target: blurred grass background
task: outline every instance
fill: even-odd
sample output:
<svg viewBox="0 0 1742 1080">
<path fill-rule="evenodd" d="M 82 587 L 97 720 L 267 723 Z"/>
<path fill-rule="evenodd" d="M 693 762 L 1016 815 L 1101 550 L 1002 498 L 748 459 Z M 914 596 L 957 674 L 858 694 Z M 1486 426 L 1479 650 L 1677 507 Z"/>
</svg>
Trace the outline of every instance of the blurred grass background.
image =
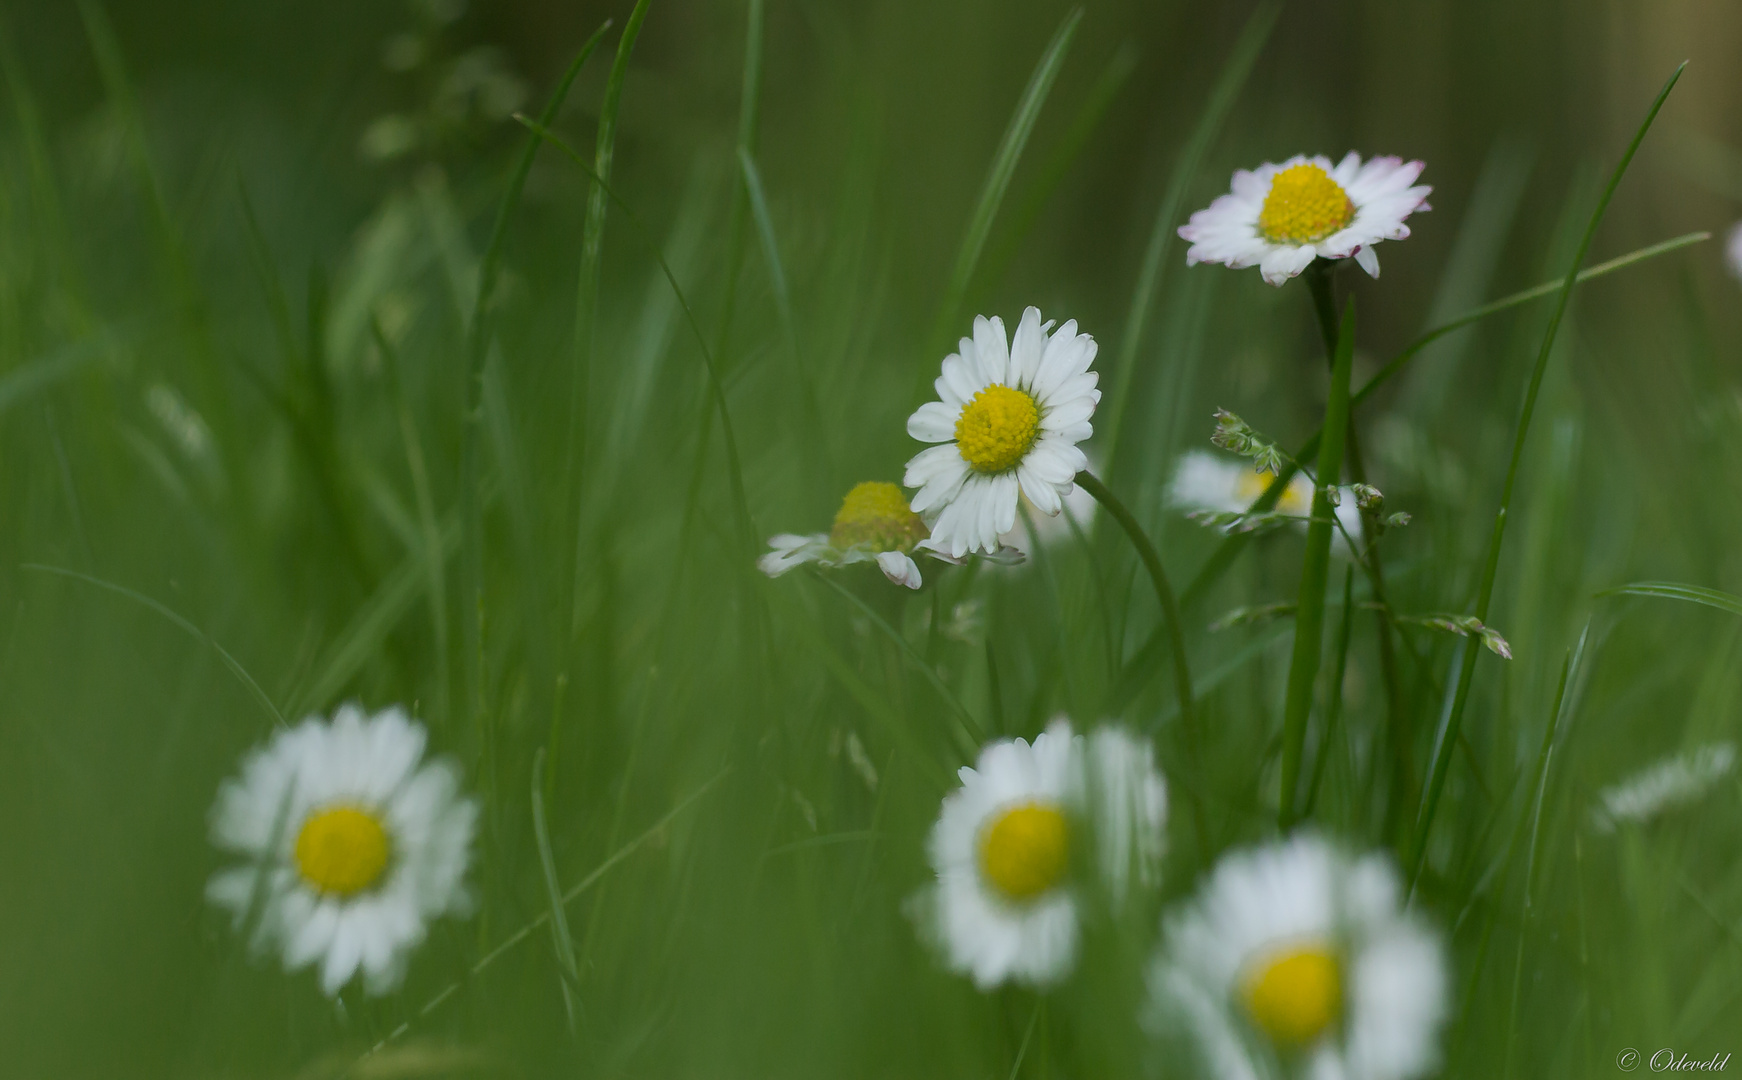
<svg viewBox="0 0 1742 1080">
<path fill-rule="evenodd" d="M 822 530 L 852 482 L 900 477 L 907 415 L 973 312 L 1076 318 L 1100 340 L 1104 390 L 1130 385 L 1117 445 L 1090 443 L 1184 585 L 1216 541 L 1162 506 L 1164 478 L 1224 405 L 1292 448 L 1319 422 L 1325 378 L 1305 290 L 1164 256 L 1141 339 L 1122 340 L 1155 214 L 1252 5 L 1088 3 L 956 311 L 941 310 L 970 215 L 1024 84 L 1071 8 L 1061 3 L 652 2 L 625 70 L 611 182 L 646 230 L 608 204 L 594 318 L 576 318 L 589 178 L 552 146 L 541 148 L 507 232 L 476 421 L 483 533 L 468 533 L 462 492 L 473 309 L 492 223 L 527 133 L 506 114 L 539 111 L 589 33 L 614 20 L 552 128 L 589 160 L 628 3 L 11 3 L 0 35 L 0 853 L 0 1061 L 12 1076 L 334 1076 L 406 1020 L 411 1030 L 352 1075 L 1188 1075 L 1138 1032 L 1139 977 L 1161 903 L 1093 931 L 1082 975 L 1044 1004 L 1021 990 L 985 996 L 937 971 L 900 909 L 925 876 L 923 841 L 950 770 L 971 759 L 963 727 L 1032 736 L 1055 712 L 1154 732 L 1174 791 L 1170 898 L 1228 846 L 1268 835 L 1288 624 L 1207 630 L 1229 608 L 1293 598 L 1300 540 L 1267 536 L 1185 614 L 1204 716 L 1196 750 L 1174 725 L 1168 674 L 1139 651 L 1158 618 L 1124 538 L 1092 525 L 1014 571 L 934 569 L 911 598 L 866 575 L 842 579 L 869 610 L 802 574 L 767 583 L 751 565 L 767 534 Z M 1593 599 L 1599 589 L 1651 577 L 1742 592 L 1742 359 L 1738 288 L 1707 243 L 1583 286 L 1548 370 L 1491 617 L 1518 659 L 1483 659 L 1419 898 L 1454 944 L 1448 1075 L 1602 1075 L 1623 1047 L 1742 1051 L 1742 840 L 1735 778 L 1694 808 L 1612 834 L 1591 826 L 1595 794 L 1660 755 L 1738 737 L 1735 616 L 1659 600 Z M 1562 275 L 1604 177 L 1675 62 L 1693 61 L 1623 185 L 1592 252 L 1597 260 L 1742 216 L 1742 11 L 1718 1 L 1310 3 L 1287 4 L 1185 190 L 1179 220 L 1222 190 L 1233 167 L 1346 148 L 1426 159 L 1435 209 L 1381 251 L 1382 280 L 1344 276 L 1361 307 L 1357 383 L 1425 329 L 1492 298 Z M 349 699 L 412 705 L 485 803 L 474 921 L 439 925 L 399 995 L 334 1004 L 243 950 L 201 894 L 215 863 L 204 821 L 216 784 L 273 723 Z M 1409 614 L 1469 609 L 1546 303 L 1499 316 L 1439 342 L 1357 415 L 1377 484 L 1415 523 L 1385 539 L 1393 607 Z M 1402 848 L 1414 807 L 1383 783 L 1386 711 L 1370 617 L 1355 618 L 1342 724 L 1316 817 L 1356 843 Z M 554 863 L 566 885 L 637 844 L 568 909 L 580 1014 L 566 1020 L 557 947 L 544 929 L 467 979 L 493 946 L 548 910 L 530 810 L 537 751 L 546 751 Z M 1425 772 L 1458 641 L 1408 629 L 1402 666 L 1415 781 Z M 1590 626 L 1537 802 L 1534 782 L 1563 659 Z M 742 522 L 705 360 L 721 374 L 753 532 Z M 745 105 L 746 34 L 755 9 L 760 75 Z M 694 334 L 648 243 L 660 247 L 702 331 Z M 762 221 L 745 195 L 742 144 L 767 196 Z"/>
</svg>

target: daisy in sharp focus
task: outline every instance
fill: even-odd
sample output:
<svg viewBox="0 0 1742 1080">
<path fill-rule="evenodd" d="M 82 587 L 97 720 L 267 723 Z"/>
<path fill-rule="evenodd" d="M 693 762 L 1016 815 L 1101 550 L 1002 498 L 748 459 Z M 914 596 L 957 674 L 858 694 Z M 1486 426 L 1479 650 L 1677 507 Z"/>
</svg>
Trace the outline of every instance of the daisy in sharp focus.
<svg viewBox="0 0 1742 1080">
<path fill-rule="evenodd" d="M 1445 1015 L 1446 967 L 1440 938 L 1402 908 L 1400 882 L 1388 861 L 1377 855 L 1356 857 L 1316 835 L 1304 833 L 1281 842 L 1224 856 L 1194 900 L 1164 920 L 1164 939 L 1151 972 L 1150 988 L 1158 1022 L 1195 1043 L 1210 1074 L 1220 1080 L 1413 1080 L 1432 1071 L 1438 1063 L 1438 1033 Z"/>
<path fill-rule="evenodd" d="M 918 590 L 924 581 L 912 554 L 920 552 L 946 563 L 959 564 L 962 560 L 934 547 L 924 520 L 910 509 L 907 499 L 897 484 L 870 481 L 857 484 L 846 496 L 828 534 L 780 534 L 769 539 L 771 550 L 757 561 L 761 571 L 775 578 L 801 565 L 812 563 L 825 568 L 875 562 L 890 582 Z M 995 551 L 992 556 L 1004 562 L 1021 561 L 1020 551 Z"/>
<path fill-rule="evenodd" d="M 938 880 L 915 907 L 924 934 L 936 940 L 950 969 L 971 976 L 982 991 L 1013 981 L 1041 987 L 1057 984 L 1075 965 L 1086 872 L 1096 872 L 1117 897 L 1129 882 L 1152 883 L 1161 852 L 1166 812 L 1165 788 L 1147 741 L 1113 729 L 1101 729 L 1084 741 L 1060 718 L 1033 741 L 1000 740 L 984 747 L 975 767 L 958 770 L 963 786 L 946 796 L 929 841 L 929 856 Z"/>
<path fill-rule="evenodd" d="M 423 940 L 430 920 L 470 910 L 464 882 L 478 810 L 475 802 L 461 795 L 458 767 L 446 759 L 423 762 L 427 731 L 396 706 L 367 717 L 357 705 L 344 705 L 329 722 L 313 718 L 277 733 L 244 759 L 240 775 L 223 783 L 210 816 L 213 843 L 244 861 L 214 875 L 206 888 L 209 901 L 231 912 L 237 927 L 257 912 L 252 945 L 280 947 L 287 971 L 318 964 L 321 988 L 332 997 L 360 970 L 369 995 L 387 994 L 401 982 L 410 955 Z"/>
<path fill-rule="evenodd" d="M 1091 417 L 1100 398 L 1096 374 L 1088 369 L 1096 354 L 1096 343 L 1071 320 L 1052 333 L 1052 322 L 1042 323 L 1038 308 L 1026 308 L 1012 341 L 999 318 L 975 318 L 973 338 L 962 338 L 957 352 L 946 357 L 934 385 L 941 400 L 923 405 L 907 420 L 908 434 L 921 442 L 940 444 L 918 453 L 907 465 L 903 485 L 919 489 L 912 501 L 913 509 L 926 517 L 938 549 L 957 557 L 973 551 L 997 551 L 999 535 L 1014 529 L 1020 491 L 1043 515 L 1056 515 L 1087 461 L 1078 444 L 1092 435 Z"/>
<path fill-rule="evenodd" d="M 1413 213 L 1431 209 L 1426 200 L 1432 189 L 1415 183 L 1425 163 L 1381 156 L 1363 163 L 1359 154 L 1350 153 L 1334 166 L 1327 157 L 1298 155 L 1280 165 L 1267 163 L 1254 170 L 1236 170 L 1230 193 L 1217 198 L 1208 208 L 1195 213 L 1177 232 L 1192 245 L 1186 254 L 1188 265 L 1213 261 L 1236 269 L 1258 265 L 1265 281 L 1278 287 L 1307 268 L 1315 258 L 1339 259 L 1352 257 L 1372 278 L 1380 275 L 1375 245 L 1384 240 L 1402 240 L 1410 235 L 1405 220 Z"/>
</svg>

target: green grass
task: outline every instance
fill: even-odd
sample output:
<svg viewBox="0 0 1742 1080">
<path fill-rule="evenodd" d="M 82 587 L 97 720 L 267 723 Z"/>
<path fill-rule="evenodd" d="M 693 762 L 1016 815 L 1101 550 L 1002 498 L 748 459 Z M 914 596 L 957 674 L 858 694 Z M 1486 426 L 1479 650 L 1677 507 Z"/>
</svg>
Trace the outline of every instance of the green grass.
<svg viewBox="0 0 1742 1080">
<path fill-rule="evenodd" d="M 1663 756 L 1741 738 L 1742 577 L 1736 290 L 1706 239 L 1739 213 L 1731 201 L 1689 217 L 1675 152 L 1698 126 L 1686 93 L 1728 77 L 1695 64 L 1667 99 L 1589 55 L 1540 71 L 1507 49 L 1400 89 L 1325 60 L 1306 14 L 1278 6 L 1095 5 L 610 4 L 568 16 L 478 12 L 429 33 L 437 65 L 502 36 L 532 89 L 525 115 L 465 119 L 393 163 L 362 160 L 353 147 L 375 115 L 426 108 L 427 88 L 378 69 L 381 38 L 426 23 L 409 9 L 240 15 L 189 0 L 147 20 L 97 3 L 7 13 L 0 38 L 0 708 L 0 1073 L 11 1076 L 1196 1076 L 1138 1023 L 1158 919 L 1229 849 L 1270 838 L 1291 814 L 1418 871 L 1412 902 L 1446 934 L 1453 971 L 1446 1076 L 1606 1076 L 1622 1049 L 1742 1053 L 1742 789 L 1732 773 L 1695 803 L 1610 831 L 1593 816 L 1601 792 Z M 395 995 L 333 1001 L 243 945 L 202 892 L 220 858 L 205 836 L 215 788 L 274 727 L 352 700 L 412 709 L 482 803 L 471 918 L 438 923 Z M 1119 512 L 1077 521 L 1021 568 L 926 566 L 921 592 L 893 589 L 873 570 L 763 578 L 753 560 L 771 533 L 822 531 L 853 482 L 901 478 L 907 417 L 976 311 L 1015 321 L 1026 303 L 1097 336 L 1103 399 L 1090 456 Z M 1059 712 L 1152 735 L 1171 790 L 1169 853 L 1160 892 L 1089 931 L 1078 975 L 1057 992 L 979 991 L 942 970 L 903 910 L 927 878 L 926 831 L 982 739 L 1035 734 Z M 1308 282 L 1272 290 L 1252 271 L 1186 267 L 1172 231 L 1241 165 L 1345 149 L 1426 157 L 1437 209 L 1383 249 L 1383 279 L 1341 270 L 1332 299 L 1361 311 L 1333 389 Z M 1227 538 L 1183 520 L 1162 497 L 1179 451 L 1206 445 L 1221 406 L 1322 468 L 1357 458 L 1407 524 L 1383 535 L 1383 577 L 1335 560 L 1329 526 Z M 1375 56 L 1450 57 L 1490 33 L 1481 13 L 1434 1 L 1439 37 L 1354 8 L 1339 16 Z M 1473 613 L 1511 643 L 1509 662 L 1422 620 Z M 1531 3 L 1518 40 L 1567 50 L 1568 14 Z M 1328 391 L 1359 439 L 1319 452 Z M 1229 611 L 1294 603 L 1291 614 L 1211 629 Z M 300 42 L 296 74 L 270 64 L 272 41 Z"/>
</svg>

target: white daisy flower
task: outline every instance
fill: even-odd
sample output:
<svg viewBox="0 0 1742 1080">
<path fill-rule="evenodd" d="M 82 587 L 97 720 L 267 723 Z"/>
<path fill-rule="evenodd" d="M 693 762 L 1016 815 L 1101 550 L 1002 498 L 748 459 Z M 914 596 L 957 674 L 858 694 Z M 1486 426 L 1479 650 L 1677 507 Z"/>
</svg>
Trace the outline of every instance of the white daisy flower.
<svg viewBox="0 0 1742 1080">
<path fill-rule="evenodd" d="M 1155 765 L 1151 742 L 1121 727 L 1101 727 L 1087 736 L 1085 770 L 1091 815 L 1096 832 L 1099 868 L 1115 905 L 1124 902 L 1132 889 L 1142 892 L 1156 888 L 1166 841 L 1167 791 L 1164 778 Z"/>
<path fill-rule="evenodd" d="M 1245 514 L 1275 479 L 1272 473 L 1258 472 L 1242 461 L 1194 449 L 1180 459 L 1168 489 L 1168 500 L 1171 505 L 1188 513 Z M 1363 534 L 1359 506 L 1352 486 L 1339 487 L 1339 504 L 1334 508 L 1341 528 L 1333 534 L 1333 549 L 1345 558 L 1349 554 L 1348 537 L 1360 541 Z M 1302 519 L 1310 518 L 1314 491 L 1311 481 L 1298 470 L 1286 486 L 1273 509 L 1275 513 Z"/>
<path fill-rule="evenodd" d="M 1351 152 L 1334 166 L 1325 156 L 1297 155 L 1281 165 L 1266 163 L 1254 171 L 1236 170 L 1230 193 L 1217 198 L 1208 208 L 1195 213 L 1177 233 L 1192 244 L 1187 253 L 1188 265 L 1213 261 L 1236 269 L 1258 265 L 1266 282 L 1279 286 L 1303 271 L 1317 257 L 1340 259 L 1352 256 L 1371 277 L 1379 277 L 1379 264 L 1373 247 L 1380 241 L 1406 239 L 1410 233 L 1405 221 L 1412 213 L 1432 209 L 1425 200 L 1432 187 L 1413 184 L 1424 168 L 1423 162 L 1380 156 L 1363 164 L 1359 155 Z"/>
<path fill-rule="evenodd" d="M 972 551 L 996 551 L 999 535 L 1014 529 L 1019 491 L 1044 515 L 1056 515 L 1088 461 L 1077 445 L 1092 435 L 1091 417 L 1100 398 L 1097 374 L 1088 370 L 1098 347 L 1091 336 L 1079 333 L 1073 319 L 1052 333 L 1052 322 L 1042 323 L 1039 309 L 1028 307 L 1010 343 L 1000 318 L 975 318 L 973 338 L 962 338 L 957 352 L 945 358 L 935 386 L 940 400 L 922 405 L 907 421 L 908 434 L 919 441 L 939 444 L 917 454 L 907 465 L 903 485 L 918 489 L 912 508 L 928 519 L 938 548 L 958 557 Z"/>
<path fill-rule="evenodd" d="M 1149 978 L 1160 1022 L 1185 1026 L 1217 1080 L 1410 1080 L 1432 1071 L 1438 1060 L 1438 1032 L 1445 1014 L 1446 970 L 1440 938 L 1401 907 L 1400 882 L 1382 856 L 1355 857 L 1313 834 L 1298 834 L 1293 839 L 1225 856 L 1194 900 L 1164 921 L 1164 941 Z"/>
<path fill-rule="evenodd" d="M 1611 832 L 1620 823 L 1643 825 L 1668 811 L 1695 802 L 1734 770 L 1737 751 L 1732 743 L 1716 743 L 1666 758 L 1601 791 L 1599 797 L 1600 806 L 1592 811 L 1593 824 L 1602 832 Z"/>
<path fill-rule="evenodd" d="M 287 971 L 319 964 L 322 990 L 333 996 L 361 969 L 368 994 L 385 994 L 400 984 L 411 953 L 424 939 L 428 922 L 447 914 L 465 914 L 470 902 L 463 883 L 478 812 L 476 803 L 460 794 L 459 769 L 446 758 L 422 764 L 427 732 L 396 706 L 367 717 L 357 705 L 344 705 L 329 723 L 311 717 L 292 729 L 281 730 L 244 759 L 240 775 L 223 783 L 211 813 L 211 836 L 217 846 L 246 860 L 213 876 L 206 889 L 209 901 L 232 912 L 236 927 L 257 913 L 253 945 L 281 947 Z"/>
<path fill-rule="evenodd" d="M 923 519 L 912 511 L 901 489 L 893 483 L 869 481 L 858 484 L 848 492 L 828 534 L 780 534 L 769 539 L 771 551 L 758 559 L 758 567 L 770 577 L 776 577 L 809 562 L 827 568 L 874 561 L 891 582 L 917 590 L 924 583 L 913 553 L 920 552 L 940 561 L 959 565 L 963 560 L 935 547 Z M 996 561 L 1013 562 L 1022 560 L 1022 552 L 1011 550 L 991 553 Z"/>
<path fill-rule="evenodd" d="M 1110 888 L 1123 891 L 1128 882 L 1153 883 L 1161 852 L 1166 811 L 1165 785 L 1154 767 L 1149 742 L 1115 730 L 1098 731 L 1084 742 L 1061 717 L 1031 744 L 1021 739 L 998 741 L 985 746 L 975 767 L 958 770 L 963 786 L 946 797 L 930 838 L 928 853 L 938 881 L 918 909 L 926 931 L 938 941 L 950 969 L 971 976 L 982 991 L 1010 981 L 1045 987 L 1063 979 L 1075 964 L 1080 919 L 1082 850 Z"/>
<path fill-rule="evenodd" d="M 1730 232 L 1727 243 L 1727 264 L 1731 272 L 1738 280 L 1742 280 L 1742 223 L 1737 223 Z"/>
</svg>

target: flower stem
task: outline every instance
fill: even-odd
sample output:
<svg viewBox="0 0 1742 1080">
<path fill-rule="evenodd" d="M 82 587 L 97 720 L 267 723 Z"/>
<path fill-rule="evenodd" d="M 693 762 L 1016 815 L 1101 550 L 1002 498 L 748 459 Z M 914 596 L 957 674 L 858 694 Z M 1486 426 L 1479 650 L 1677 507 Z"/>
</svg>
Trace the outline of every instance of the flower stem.
<svg viewBox="0 0 1742 1080">
<path fill-rule="evenodd" d="M 1340 475 L 1349 408 L 1349 387 L 1355 329 L 1354 305 L 1351 299 L 1338 333 L 1331 383 L 1317 465 L 1317 477 L 1298 597 L 1294 641 L 1286 691 L 1278 826 L 1287 831 L 1294 823 L 1307 724 L 1320 662 L 1326 582 L 1335 510 L 1330 504 L 1326 485 L 1334 485 Z"/>
<path fill-rule="evenodd" d="M 1396 829 L 1399 811 L 1415 799 L 1413 770 L 1409 752 L 1413 742 L 1398 669 L 1382 559 L 1377 543 L 1369 543 L 1365 560 L 1360 560 L 1373 592 L 1381 674 L 1386 693 L 1391 779 L 1387 793 L 1385 821 L 1382 834 L 1389 838 Z M 1330 367 L 1335 367 L 1338 330 L 1334 311 L 1332 263 L 1320 258 L 1311 265 L 1306 274 Z M 1353 482 L 1368 483 L 1362 452 L 1351 408 L 1347 422 L 1345 455 Z M 1369 510 L 1361 511 L 1364 538 L 1378 538 L 1377 514 Z"/>
<path fill-rule="evenodd" d="M 1119 524 L 1131 540 L 1151 579 L 1162 610 L 1169 637 L 1181 720 L 1187 733 L 1195 733 L 1194 698 L 1178 604 L 1155 547 L 1129 510 L 1102 482 L 1085 469 L 1074 478 Z"/>
</svg>

